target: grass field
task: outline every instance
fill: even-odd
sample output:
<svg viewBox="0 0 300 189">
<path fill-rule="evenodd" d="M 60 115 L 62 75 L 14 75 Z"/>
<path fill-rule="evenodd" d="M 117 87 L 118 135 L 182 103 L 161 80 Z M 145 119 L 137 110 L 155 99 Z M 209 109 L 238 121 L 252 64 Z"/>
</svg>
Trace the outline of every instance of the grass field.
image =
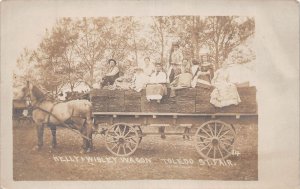
<svg viewBox="0 0 300 189">
<path fill-rule="evenodd" d="M 94 138 L 94 151 L 87 154 L 79 154 L 82 143 L 82 139 L 76 134 L 64 128 L 58 128 L 57 133 L 58 147 L 54 150 L 50 150 L 51 133 L 49 129 L 45 129 L 44 140 L 44 148 L 40 151 L 36 151 L 32 149 L 37 143 L 36 129 L 32 124 L 27 123 L 15 124 L 13 127 L 13 179 L 18 181 L 25 180 L 112 180 L 135 179 L 188 179 L 211 180 L 257 180 L 258 176 L 257 138 L 257 123 L 252 123 L 241 125 L 235 125 L 237 136 L 234 149 L 241 154 L 229 157 L 229 164 L 224 164 L 217 162 L 205 161 L 200 156 L 193 145 L 193 141 L 183 141 L 182 136 L 168 136 L 164 141 L 158 136 L 148 136 L 144 137 L 136 152 L 126 159 L 113 156 L 106 148 L 102 136 L 98 135 Z"/>
</svg>

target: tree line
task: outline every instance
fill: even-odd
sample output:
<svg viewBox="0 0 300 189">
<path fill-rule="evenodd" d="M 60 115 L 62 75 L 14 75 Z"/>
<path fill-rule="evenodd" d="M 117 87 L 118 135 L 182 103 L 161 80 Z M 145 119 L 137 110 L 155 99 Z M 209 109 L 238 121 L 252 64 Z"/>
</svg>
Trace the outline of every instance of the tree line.
<svg viewBox="0 0 300 189">
<path fill-rule="evenodd" d="M 230 52 L 254 34 L 255 28 L 255 23 L 253 18 L 249 17 L 225 16 L 210 16 L 206 17 L 196 16 L 159 16 L 155 17 L 123 17 L 71 18 L 65 17 L 57 20 L 53 27 L 46 30 L 44 36 L 36 49 L 29 49 L 25 48 L 23 52 L 17 60 L 17 68 L 22 70 L 22 74 L 15 74 L 15 80 L 19 81 L 30 80 L 37 83 L 54 94 L 58 94 L 64 85 L 68 85 L 72 91 L 82 81 L 91 88 L 103 75 L 107 66 L 106 61 L 111 58 L 115 59 L 119 64 L 120 69 L 123 73 L 130 68 L 136 66 L 146 56 L 150 57 L 153 61 L 158 61 L 167 66 L 169 62 L 170 51 L 172 42 L 176 41 L 180 46 L 183 52 L 184 57 L 189 60 L 201 58 L 201 49 L 206 48 L 211 61 L 217 68 L 221 67 Z"/>
</svg>

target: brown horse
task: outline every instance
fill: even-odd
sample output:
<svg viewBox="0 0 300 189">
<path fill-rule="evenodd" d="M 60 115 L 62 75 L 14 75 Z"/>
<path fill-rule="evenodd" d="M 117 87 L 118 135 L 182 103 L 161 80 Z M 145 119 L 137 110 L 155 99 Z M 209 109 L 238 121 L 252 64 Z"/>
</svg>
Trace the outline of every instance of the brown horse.
<svg viewBox="0 0 300 189">
<path fill-rule="evenodd" d="M 46 125 L 50 127 L 52 135 L 52 140 L 51 147 L 55 148 L 57 144 L 56 137 L 56 126 L 63 126 L 80 131 L 80 134 L 83 139 L 83 148 L 82 152 L 90 152 L 92 149 L 92 133 L 93 129 L 92 114 L 92 104 L 87 100 L 74 100 L 66 102 L 62 102 L 58 103 L 51 100 L 47 99 L 46 95 L 37 87 L 28 82 L 27 81 L 27 85 L 22 89 L 22 93 L 21 95 L 23 99 L 26 99 L 27 104 L 32 110 L 32 117 L 37 127 L 38 145 L 37 143 L 36 149 L 39 150 L 43 145 L 43 140 L 44 126 Z"/>
</svg>

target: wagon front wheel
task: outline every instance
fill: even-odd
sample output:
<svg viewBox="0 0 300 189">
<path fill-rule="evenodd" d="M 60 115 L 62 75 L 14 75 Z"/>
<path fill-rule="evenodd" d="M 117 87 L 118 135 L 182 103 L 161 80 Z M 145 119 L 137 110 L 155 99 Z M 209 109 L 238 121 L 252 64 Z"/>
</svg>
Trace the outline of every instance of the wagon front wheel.
<svg viewBox="0 0 300 189">
<path fill-rule="evenodd" d="M 232 153 L 233 146 L 235 139 L 235 133 L 236 135 L 234 128 L 230 125 L 221 121 L 216 120 L 212 120 L 207 122 L 206 122 L 199 127 L 196 132 L 194 140 L 197 151 L 203 158 L 208 159 L 225 159 L 231 155 Z"/>
<path fill-rule="evenodd" d="M 134 153 L 136 150 L 139 144 L 139 136 L 136 130 L 132 126 L 128 125 L 125 123 L 117 123 L 119 124 L 115 124 L 108 129 L 106 133 L 105 140 L 106 148 L 113 154 L 117 156 L 128 156 Z"/>
</svg>

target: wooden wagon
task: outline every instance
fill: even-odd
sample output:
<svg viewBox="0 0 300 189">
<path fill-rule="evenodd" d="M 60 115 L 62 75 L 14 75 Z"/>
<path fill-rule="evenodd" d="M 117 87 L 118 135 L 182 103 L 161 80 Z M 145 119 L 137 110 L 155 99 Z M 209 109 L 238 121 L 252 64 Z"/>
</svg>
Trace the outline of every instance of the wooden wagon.
<svg viewBox="0 0 300 189">
<path fill-rule="evenodd" d="M 134 153 L 137 149 L 139 144 L 144 136 L 151 135 L 180 135 L 184 138 L 192 138 L 197 151 L 204 159 L 225 159 L 231 155 L 236 136 L 234 124 L 241 124 L 246 121 L 257 121 L 256 87 L 239 87 L 238 90 L 242 102 L 238 105 L 233 105 L 221 108 L 217 108 L 210 104 L 210 95 L 213 89 L 209 87 L 201 86 L 195 88 L 189 88 L 178 90 L 175 97 L 169 97 L 170 90 L 168 90 L 168 95 L 162 99 L 160 103 L 147 101 L 145 95 L 145 91 L 137 92 L 130 90 L 113 90 L 93 89 L 90 94 L 90 99 L 93 105 L 93 114 L 95 123 L 101 132 L 105 134 L 105 143 L 108 150 L 113 154 L 119 156 L 128 156 Z M 167 127 L 178 128 L 182 127 L 181 132 L 170 132 L 162 133 L 159 128 L 160 132 L 143 132 L 146 127 L 154 127 L 165 128 Z"/>
<path fill-rule="evenodd" d="M 31 116 L 31 112 L 26 109 L 28 109 L 25 100 L 18 100 L 14 99 L 13 102 L 13 110 L 12 115 L 13 115 L 12 119 L 16 121 L 17 125 L 20 125 L 24 123 L 31 122 L 32 122 Z M 27 115 L 24 115 L 24 111 L 27 111 Z"/>
</svg>

